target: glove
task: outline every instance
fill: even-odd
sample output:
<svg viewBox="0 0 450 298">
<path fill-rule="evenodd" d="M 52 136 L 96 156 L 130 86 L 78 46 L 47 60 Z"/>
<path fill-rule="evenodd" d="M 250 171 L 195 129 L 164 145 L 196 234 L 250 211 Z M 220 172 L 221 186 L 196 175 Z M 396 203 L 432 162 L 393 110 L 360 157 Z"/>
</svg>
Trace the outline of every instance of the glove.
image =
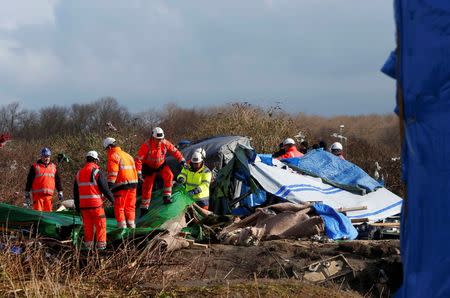
<svg viewBox="0 0 450 298">
<path fill-rule="evenodd" d="M 197 187 L 193 189 L 188 192 L 189 195 L 192 196 L 200 193 L 201 191 L 202 190 L 198 187 Z"/>
<path fill-rule="evenodd" d="M 31 206 L 31 199 L 30 192 L 26 191 L 25 193 L 25 197 L 24 204 L 23 204 L 25 208 L 30 208 Z"/>
<path fill-rule="evenodd" d="M 183 184 L 186 182 L 185 178 L 181 176 L 180 176 L 177 181 L 178 183 Z"/>
<path fill-rule="evenodd" d="M 185 160 L 186 159 L 182 159 L 180 162 L 180 166 L 183 168 L 188 169 L 188 166 Z"/>
<path fill-rule="evenodd" d="M 63 192 L 61 191 L 58 192 L 58 197 L 59 201 L 63 201 L 64 197 Z"/>
</svg>

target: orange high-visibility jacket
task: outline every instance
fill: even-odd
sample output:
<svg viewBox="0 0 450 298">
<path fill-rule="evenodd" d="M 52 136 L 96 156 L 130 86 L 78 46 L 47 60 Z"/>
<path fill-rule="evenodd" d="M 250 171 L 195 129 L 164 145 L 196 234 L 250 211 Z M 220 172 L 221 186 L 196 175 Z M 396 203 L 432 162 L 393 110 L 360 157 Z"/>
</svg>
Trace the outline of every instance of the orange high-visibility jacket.
<svg viewBox="0 0 450 298">
<path fill-rule="evenodd" d="M 156 169 L 160 167 L 165 161 L 167 152 L 170 154 L 180 163 L 183 159 L 181 152 L 169 141 L 165 139 L 158 143 L 152 138 L 151 138 L 144 142 L 141 146 L 139 150 L 135 159 L 136 163 L 136 167 L 139 172 L 142 170 L 142 163 L 144 163 L 151 168 Z"/>
<path fill-rule="evenodd" d="M 120 147 L 113 147 L 108 152 L 108 165 L 107 163 L 108 179 L 107 177 L 108 183 L 114 184 L 114 190 L 121 186 L 131 184 L 138 184 L 138 179 L 137 172 L 135 164 L 133 157 L 126 152 L 122 151 Z"/>
<path fill-rule="evenodd" d="M 99 174 L 99 166 L 93 162 L 89 162 L 80 170 L 79 170 L 76 176 L 77 186 L 78 184 L 79 200 L 79 208 L 94 208 L 101 207 L 103 203 L 102 197 L 102 193 L 99 188 L 97 182 Z"/>
<path fill-rule="evenodd" d="M 288 148 L 284 154 L 278 157 L 278 159 L 284 159 L 289 158 L 300 157 L 304 156 L 301 152 L 300 153 L 296 147 L 297 146 L 293 146 L 289 148 Z"/>
<path fill-rule="evenodd" d="M 36 193 L 53 194 L 55 189 L 55 183 L 56 165 L 52 163 L 46 166 L 43 164 L 38 163 L 34 163 L 33 166 L 35 172 L 35 176 L 32 185 L 31 192 Z"/>
</svg>

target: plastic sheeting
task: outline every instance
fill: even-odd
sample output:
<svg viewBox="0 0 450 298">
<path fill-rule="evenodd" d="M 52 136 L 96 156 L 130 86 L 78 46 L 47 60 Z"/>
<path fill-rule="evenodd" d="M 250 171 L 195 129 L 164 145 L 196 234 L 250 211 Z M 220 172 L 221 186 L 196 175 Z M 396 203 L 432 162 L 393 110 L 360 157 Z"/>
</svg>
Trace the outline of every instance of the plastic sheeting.
<svg viewBox="0 0 450 298">
<path fill-rule="evenodd" d="M 53 212 L 42 212 L 1 203 L 0 204 L 0 225 L 3 229 L 37 233 L 44 236 L 59 239 L 67 239 L 71 238 L 76 242 L 79 240 L 77 236 L 82 235 L 82 222 L 80 216 L 73 211 Z M 117 223 L 115 219 L 111 208 L 106 208 L 107 220 L 107 238 L 108 242 L 119 240 L 128 237 L 145 236 L 158 229 L 168 221 L 178 217 L 185 212 L 186 208 L 194 202 L 190 196 L 186 194 L 185 189 L 180 187 L 173 190 L 173 204 L 163 205 L 161 192 L 154 193 L 148 213 L 137 221 L 137 225 L 136 229 L 126 229 L 117 228 Z M 137 216 L 139 216 L 139 209 L 137 209 Z"/>
<path fill-rule="evenodd" d="M 342 239 L 348 240 L 352 240 L 357 239 L 358 233 L 354 226 L 352 225 L 351 220 L 341 213 L 339 213 L 331 207 L 327 205 L 319 203 L 315 203 L 314 208 L 317 214 L 321 216 L 325 226 L 325 232 L 328 238 L 335 240 Z"/>
<path fill-rule="evenodd" d="M 402 203 L 402 199 L 385 188 L 381 188 L 366 195 L 359 195 L 330 185 L 325 183 L 319 178 L 309 176 L 300 174 L 289 168 L 280 161 L 273 159 L 273 166 L 262 163 L 258 156 L 253 163 L 248 164 L 251 175 L 266 191 L 271 193 L 278 197 L 288 200 L 295 203 L 303 203 L 308 201 L 317 202 L 322 202 L 336 209 L 340 208 L 363 207 L 367 207 L 367 210 L 355 211 L 351 211 L 347 213 L 349 218 L 367 218 L 372 222 L 400 213 Z"/>
<path fill-rule="evenodd" d="M 403 176 L 407 185 L 407 200 L 402 213 L 401 248 L 404 273 L 404 281 L 401 290 L 397 293 L 398 297 L 450 297 L 450 240 L 449 236 L 450 226 L 450 156 L 450 0 L 395 0 L 395 9 L 399 54 L 398 80 L 402 89 L 405 136 L 402 160 L 403 164 Z"/>
<path fill-rule="evenodd" d="M 295 158 L 285 159 L 282 161 L 294 166 L 304 173 L 321 178 L 326 182 L 337 187 L 362 194 L 370 192 L 382 187 L 382 185 L 353 163 L 339 158 L 329 152 L 322 150 L 314 150 L 300 158 Z"/>
</svg>

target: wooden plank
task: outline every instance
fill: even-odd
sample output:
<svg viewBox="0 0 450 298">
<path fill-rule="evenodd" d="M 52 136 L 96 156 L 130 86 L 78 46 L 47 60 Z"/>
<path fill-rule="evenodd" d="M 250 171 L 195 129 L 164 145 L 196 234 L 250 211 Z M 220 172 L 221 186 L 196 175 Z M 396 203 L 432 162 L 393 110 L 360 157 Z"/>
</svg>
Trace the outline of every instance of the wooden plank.
<svg viewBox="0 0 450 298">
<path fill-rule="evenodd" d="M 362 223 L 369 222 L 369 219 L 367 218 L 358 218 L 354 219 L 351 219 L 351 222 L 354 223 Z"/>
<path fill-rule="evenodd" d="M 382 222 L 378 223 L 373 223 L 369 224 L 370 226 L 383 227 L 400 227 L 400 223 L 396 222 Z"/>
<path fill-rule="evenodd" d="M 367 210 L 367 206 L 360 206 L 356 207 L 346 207 L 348 208 L 342 207 L 337 209 L 338 212 L 343 212 L 356 211 Z"/>
</svg>

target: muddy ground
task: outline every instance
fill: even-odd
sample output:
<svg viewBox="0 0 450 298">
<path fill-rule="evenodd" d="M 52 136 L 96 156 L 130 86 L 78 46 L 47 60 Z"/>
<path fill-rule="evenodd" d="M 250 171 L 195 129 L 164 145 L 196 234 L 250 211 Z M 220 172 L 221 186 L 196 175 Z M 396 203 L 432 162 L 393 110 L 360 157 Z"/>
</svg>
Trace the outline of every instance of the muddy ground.
<svg viewBox="0 0 450 298">
<path fill-rule="evenodd" d="M 402 273 L 398 240 L 362 241 L 347 241 L 327 243 L 320 243 L 311 241 L 281 240 L 262 242 L 259 246 L 245 247 L 216 244 L 210 245 L 206 248 L 189 248 L 174 252 L 169 256 L 161 270 L 164 277 L 160 284 L 149 284 L 141 285 L 139 290 L 143 293 L 157 293 L 161 296 L 174 297 L 362 297 L 390 297 L 401 284 Z M 301 281 L 299 275 L 303 268 L 314 262 L 332 257 L 340 254 L 344 256 L 353 270 L 345 275 L 319 284 Z M 180 268 L 186 272 L 180 275 Z"/>
</svg>

